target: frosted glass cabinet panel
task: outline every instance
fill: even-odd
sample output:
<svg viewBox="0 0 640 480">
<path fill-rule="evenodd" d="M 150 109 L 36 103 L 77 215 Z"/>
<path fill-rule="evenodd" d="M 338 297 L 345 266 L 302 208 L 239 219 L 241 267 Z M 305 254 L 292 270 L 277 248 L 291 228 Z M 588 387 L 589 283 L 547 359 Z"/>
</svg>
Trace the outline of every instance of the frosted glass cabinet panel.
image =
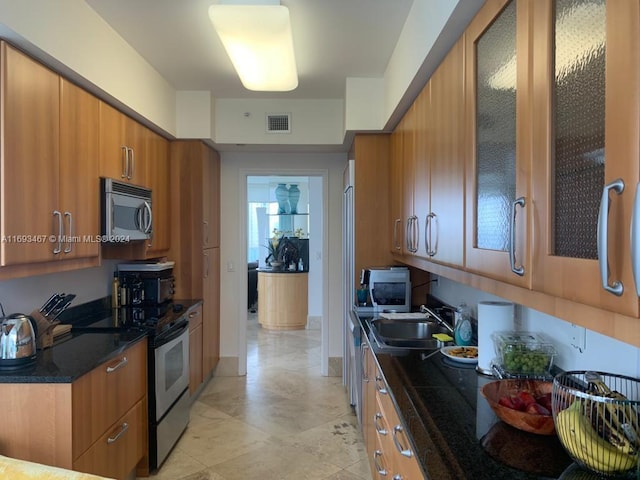
<svg viewBox="0 0 640 480">
<path fill-rule="evenodd" d="M 633 316 L 638 316 L 638 299 L 632 272 L 630 233 L 633 204 L 639 176 L 640 62 L 640 4 L 635 0 L 544 0 L 533 2 L 534 35 L 533 78 L 533 194 L 536 210 L 533 289 Z"/>
<path fill-rule="evenodd" d="M 522 1 L 488 1 L 469 26 L 466 36 L 466 71 L 467 139 L 467 187 L 466 266 L 470 270 L 518 285 L 529 286 L 531 267 L 527 231 L 530 207 L 527 175 L 530 163 L 530 123 L 528 119 L 530 114 L 528 73 L 530 67 L 529 34 L 530 3 Z"/>
<path fill-rule="evenodd" d="M 475 115 L 476 145 L 476 237 L 475 241 L 477 248 L 504 251 L 509 249 L 510 214 L 512 202 L 515 198 L 516 128 L 516 60 L 517 56 L 516 43 L 516 3 L 511 1 L 504 9 L 489 28 L 476 42 L 476 111 Z"/>
</svg>

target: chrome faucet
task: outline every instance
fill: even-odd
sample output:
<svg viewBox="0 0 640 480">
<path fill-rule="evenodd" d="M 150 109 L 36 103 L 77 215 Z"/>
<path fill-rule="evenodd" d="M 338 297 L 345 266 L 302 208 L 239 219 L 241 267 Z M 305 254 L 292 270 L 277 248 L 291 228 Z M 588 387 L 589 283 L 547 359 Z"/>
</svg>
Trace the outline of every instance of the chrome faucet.
<svg viewBox="0 0 640 480">
<path fill-rule="evenodd" d="M 432 310 L 424 305 L 421 305 L 419 308 L 420 312 L 428 315 L 434 318 L 438 324 L 444 327 L 452 334 L 455 332 L 452 326 Z"/>
</svg>

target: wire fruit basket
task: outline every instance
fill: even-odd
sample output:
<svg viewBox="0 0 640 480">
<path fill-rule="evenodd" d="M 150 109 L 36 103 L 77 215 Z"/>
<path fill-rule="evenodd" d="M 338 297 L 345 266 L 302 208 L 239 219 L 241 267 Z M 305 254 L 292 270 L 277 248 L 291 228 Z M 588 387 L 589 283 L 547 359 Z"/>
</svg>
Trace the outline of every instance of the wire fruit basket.
<svg viewBox="0 0 640 480">
<path fill-rule="evenodd" d="M 640 450 L 640 381 L 631 377 L 601 372 L 583 371 L 570 371 L 559 374 L 554 378 L 552 390 L 552 413 L 558 438 L 570 457 L 580 466 L 602 475 L 617 476 L 637 470 Z"/>
</svg>

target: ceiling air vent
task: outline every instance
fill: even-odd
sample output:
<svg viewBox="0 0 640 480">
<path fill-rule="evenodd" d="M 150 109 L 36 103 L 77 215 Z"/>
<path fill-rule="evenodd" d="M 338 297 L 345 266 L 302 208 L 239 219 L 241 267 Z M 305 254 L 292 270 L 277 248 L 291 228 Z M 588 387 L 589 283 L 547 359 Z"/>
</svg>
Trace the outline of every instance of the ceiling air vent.
<svg viewBox="0 0 640 480">
<path fill-rule="evenodd" d="M 287 114 L 267 114 L 266 121 L 267 119 L 267 133 L 291 133 L 291 114 L 285 113 Z"/>
</svg>

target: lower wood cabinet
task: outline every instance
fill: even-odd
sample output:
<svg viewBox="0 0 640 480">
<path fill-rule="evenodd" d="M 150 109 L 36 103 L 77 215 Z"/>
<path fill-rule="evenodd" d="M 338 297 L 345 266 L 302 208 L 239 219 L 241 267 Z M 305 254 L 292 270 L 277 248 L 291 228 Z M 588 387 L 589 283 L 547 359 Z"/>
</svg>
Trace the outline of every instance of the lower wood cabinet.
<svg viewBox="0 0 640 480">
<path fill-rule="evenodd" d="M 378 367 L 373 353 L 367 344 L 363 351 L 363 367 L 364 371 L 363 386 L 363 434 L 373 479 L 418 480 L 424 480 L 424 476 L 398 412 L 395 407 L 388 388 Z"/>
<path fill-rule="evenodd" d="M 0 434 L 0 454 L 19 459 L 120 479 L 125 479 L 136 466 L 140 475 L 148 474 L 147 393 L 147 341 L 143 339 L 123 352 L 115 358 L 100 365 L 72 383 L 40 383 L 1 384 L 0 391 L 6 411 L 14 413 L 5 416 Z"/>
<path fill-rule="evenodd" d="M 124 478 L 146 453 L 146 402 L 142 399 L 122 417 L 87 450 L 77 459 L 73 463 L 73 470 L 95 474 L 107 477 Z"/>
</svg>

